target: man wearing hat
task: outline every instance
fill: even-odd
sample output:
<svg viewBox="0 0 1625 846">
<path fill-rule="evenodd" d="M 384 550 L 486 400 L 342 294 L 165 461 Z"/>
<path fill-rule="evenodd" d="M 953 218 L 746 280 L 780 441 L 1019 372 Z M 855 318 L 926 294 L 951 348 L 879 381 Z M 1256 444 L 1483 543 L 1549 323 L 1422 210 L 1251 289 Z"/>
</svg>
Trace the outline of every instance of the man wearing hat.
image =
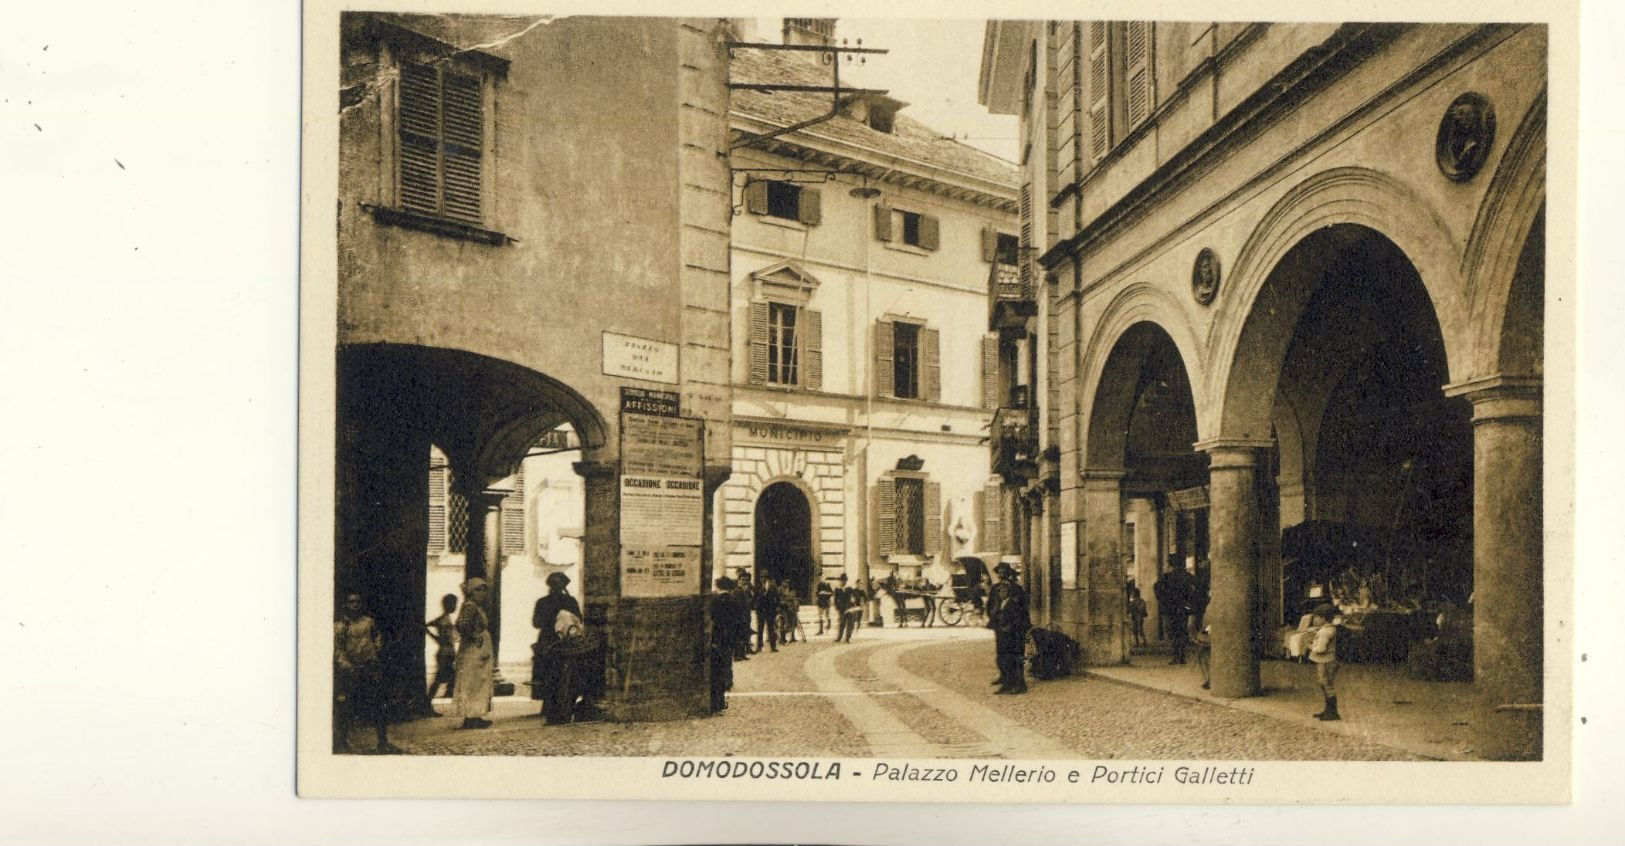
<svg viewBox="0 0 1625 846">
<path fill-rule="evenodd" d="M 574 675 L 574 658 L 560 649 L 561 630 L 567 632 L 570 625 L 581 627 L 581 609 L 577 600 L 565 590 L 571 579 L 563 572 L 554 572 L 545 577 L 549 593 L 536 602 L 533 614 L 533 625 L 539 629 L 538 639 L 533 646 L 531 698 L 543 701 L 542 715 L 549 725 L 571 722 L 577 693 Z"/>
<path fill-rule="evenodd" d="M 999 581 L 993 586 L 989 601 L 988 626 L 995 631 L 996 662 L 999 672 L 996 694 L 1018 694 L 1026 692 L 1024 665 L 1025 642 L 1031 625 L 1028 594 L 1019 582 L 1015 568 L 1007 562 L 1001 562 L 993 569 Z"/>
<path fill-rule="evenodd" d="M 839 585 L 834 594 L 834 603 L 838 619 L 838 626 L 834 641 L 850 643 L 852 634 L 862 613 L 862 594 L 855 588 L 847 587 L 847 575 L 843 573 L 838 576 Z"/>
</svg>

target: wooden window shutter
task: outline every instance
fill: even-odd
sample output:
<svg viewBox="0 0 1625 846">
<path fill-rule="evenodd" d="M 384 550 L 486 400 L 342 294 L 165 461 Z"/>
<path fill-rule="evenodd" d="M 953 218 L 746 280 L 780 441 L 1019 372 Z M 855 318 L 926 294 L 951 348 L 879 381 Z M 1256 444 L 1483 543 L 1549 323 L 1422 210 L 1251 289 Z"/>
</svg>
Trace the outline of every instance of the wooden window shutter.
<svg viewBox="0 0 1625 846">
<path fill-rule="evenodd" d="M 994 410 L 1000 406 L 998 388 L 999 378 L 999 338 L 994 335 L 986 335 L 982 339 L 983 393 L 984 407 Z"/>
<path fill-rule="evenodd" d="M 822 321 L 820 312 L 803 308 L 802 313 L 802 338 L 805 345 L 803 365 L 803 386 L 809 390 L 822 390 Z"/>
<path fill-rule="evenodd" d="M 746 211 L 752 214 L 761 215 L 767 214 L 769 208 L 768 193 L 768 183 L 764 181 L 751 181 L 745 185 L 744 194 Z"/>
<path fill-rule="evenodd" d="M 923 549 L 925 555 L 936 555 L 941 553 L 943 528 L 941 500 L 941 483 L 927 480 L 924 485 L 923 497 L 924 519 L 924 528 Z"/>
<path fill-rule="evenodd" d="M 1031 292 L 1031 261 L 1025 260 L 1033 245 L 1033 219 L 1031 183 L 1023 183 L 1019 190 L 1019 220 L 1020 226 L 1018 260 L 1020 279 L 1023 293 Z"/>
<path fill-rule="evenodd" d="M 875 324 L 874 338 L 875 354 L 875 393 L 879 396 L 895 396 L 894 348 L 895 339 L 893 322 L 882 320 Z"/>
<path fill-rule="evenodd" d="M 891 478 L 880 478 L 876 484 L 877 514 L 878 518 L 877 533 L 878 555 L 889 556 L 896 552 L 896 489 L 895 480 Z"/>
<path fill-rule="evenodd" d="M 997 232 L 993 229 L 989 227 L 984 227 L 981 232 L 981 244 L 982 260 L 986 262 L 994 262 L 997 257 Z"/>
<path fill-rule="evenodd" d="M 940 248 L 940 220 L 930 215 L 921 215 L 919 226 L 919 246 L 924 249 L 934 251 Z"/>
<path fill-rule="evenodd" d="M 979 543 L 982 551 L 991 552 L 1003 552 L 1000 522 L 1002 495 L 1001 485 L 991 482 L 983 490 L 982 528 Z"/>
<path fill-rule="evenodd" d="M 888 242 L 893 240 L 892 210 L 889 205 L 882 203 L 874 206 L 874 214 L 875 236 L 879 241 Z"/>
<path fill-rule="evenodd" d="M 769 307 L 766 302 L 753 302 L 750 306 L 749 347 L 749 383 L 754 384 L 765 384 L 767 380 L 768 360 L 768 315 Z"/>
<path fill-rule="evenodd" d="M 940 331 L 934 328 L 921 327 L 920 336 L 921 357 L 923 364 L 923 397 L 932 402 L 941 402 Z"/>
<path fill-rule="evenodd" d="M 501 525 L 501 553 L 509 558 L 521 556 L 525 551 L 525 481 L 522 462 L 514 477 L 516 489 L 503 498 L 500 514 Z"/>
<path fill-rule="evenodd" d="M 1091 161 L 1097 161 L 1105 155 L 1110 146 L 1109 107 L 1110 98 L 1107 47 L 1107 22 L 1093 21 L 1088 23 L 1088 41 L 1089 105 L 1088 118 Z"/>
<path fill-rule="evenodd" d="M 443 128 L 443 167 L 444 215 L 450 218 L 477 223 L 481 220 L 483 139 L 483 85 L 480 78 L 444 71 Z"/>
<path fill-rule="evenodd" d="M 821 210 L 821 193 L 818 189 L 803 187 L 799 192 L 798 215 L 799 222 L 809 225 L 819 225 L 822 219 Z"/>
<path fill-rule="evenodd" d="M 1126 74 L 1127 124 L 1129 128 L 1137 126 L 1149 116 L 1152 104 L 1151 50 L 1152 34 L 1152 24 L 1147 21 L 1131 21 L 1126 24 L 1125 55 Z"/>
<path fill-rule="evenodd" d="M 439 194 L 438 140 L 440 135 L 440 110 L 437 72 L 434 68 L 415 64 L 402 64 L 398 92 L 399 112 L 399 154 L 398 193 L 400 206 L 404 209 L 432 214 L 439 213 Z"/>
<path fill-rule="evenodd" d="M 439 555 L 446 552 L 447 544 L 447 499 L 446 488 L 448 472 L 444 465 L 432 466 L 429 471 L 428 492 L 428 543 L 427 547 L 429 555 Z"/>
</svg>

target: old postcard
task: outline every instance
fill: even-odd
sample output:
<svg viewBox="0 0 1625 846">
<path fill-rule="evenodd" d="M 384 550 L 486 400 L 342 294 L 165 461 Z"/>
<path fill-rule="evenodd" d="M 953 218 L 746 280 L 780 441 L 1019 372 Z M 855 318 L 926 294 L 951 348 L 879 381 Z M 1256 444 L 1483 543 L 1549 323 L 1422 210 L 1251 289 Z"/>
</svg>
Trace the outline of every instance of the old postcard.
<svg viewBox="0 0 1625 846">
<path fill-rule="evenodd" d="M 450 1 L 407 8 L 307 3 L 300 429 L 299 794 L 309 797 L 488 797 L 1012 803 L 1555 803 L 1570 797 L 1575 9 L 1482 4 L 1423 22 L 1404 6 L 1321 21 L 1265 5 L 1192 8 L 1147 21 L 1117 7 L 1026 9 L 1007 18 L 915 17 L 663 17 Z"/>
</svg>

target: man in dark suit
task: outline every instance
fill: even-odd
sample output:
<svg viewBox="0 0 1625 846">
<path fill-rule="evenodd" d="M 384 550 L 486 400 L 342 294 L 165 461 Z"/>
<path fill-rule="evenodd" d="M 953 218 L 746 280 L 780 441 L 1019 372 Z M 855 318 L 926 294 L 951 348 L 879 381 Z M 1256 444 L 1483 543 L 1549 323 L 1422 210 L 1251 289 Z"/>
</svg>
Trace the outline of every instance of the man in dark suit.
<svg viewBox="0 0 1625 846">
<path fill-rule="evenodd" d="M 1025 643 L 1031 626 L 1028 593 L 1020 584 L 1014 566 L 1001 562 L 994 571 L 999 580 L 993 587 L 989 601 L 988 626 L 994 630 L 996 658 L 999 673 L 997 694 L 1018 694 L 1026 692 L 1024 664 Z"/>
<path fill-rule="evenodd" d="M 1191 574 L 1173 560 L 1170 560 L 1154 588 L 1161 616 L 1166 622 L 1173 648 L 1173 657 L 1169 664 L 1186 664 L 1186 650 L 1189 643 L 1188 619 L 1191 609 L 1195 587 Z"/>
</svg>

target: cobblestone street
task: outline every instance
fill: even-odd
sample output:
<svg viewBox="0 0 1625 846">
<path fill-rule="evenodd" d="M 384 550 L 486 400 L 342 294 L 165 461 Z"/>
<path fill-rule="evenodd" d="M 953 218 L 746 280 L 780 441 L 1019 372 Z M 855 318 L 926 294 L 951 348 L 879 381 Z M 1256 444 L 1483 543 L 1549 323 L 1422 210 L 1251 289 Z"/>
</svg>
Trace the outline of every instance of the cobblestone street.
<svg viewBox="0 0 1625 846">
<path fill-rule="evenodd" d="M 994 674 L 991 635 L 981 628 L 891 629 L 864 629 L 850 646 L 833 644 L 827 635 L 736 663 L 736 683 L 727 712 L 708 718 L 661 723 L 546 726 L 535 716 L 538 705 L 523 697 L 498 698 L 490 729 L 465 731 L 450 716 L 398 725 L 391 739 L 410 754 L 434 755 L 745 756 L 1065 759 L 1416 760 L 1405 751 L 1297 723 L 1185 697 L 1080 675 L 1049 682 L 1033 681 L 1026 696 L 996 696 L 988 683 Z M 370 749 L 369 732 L 357 732 L 357 750 Z"/>
</svg>

